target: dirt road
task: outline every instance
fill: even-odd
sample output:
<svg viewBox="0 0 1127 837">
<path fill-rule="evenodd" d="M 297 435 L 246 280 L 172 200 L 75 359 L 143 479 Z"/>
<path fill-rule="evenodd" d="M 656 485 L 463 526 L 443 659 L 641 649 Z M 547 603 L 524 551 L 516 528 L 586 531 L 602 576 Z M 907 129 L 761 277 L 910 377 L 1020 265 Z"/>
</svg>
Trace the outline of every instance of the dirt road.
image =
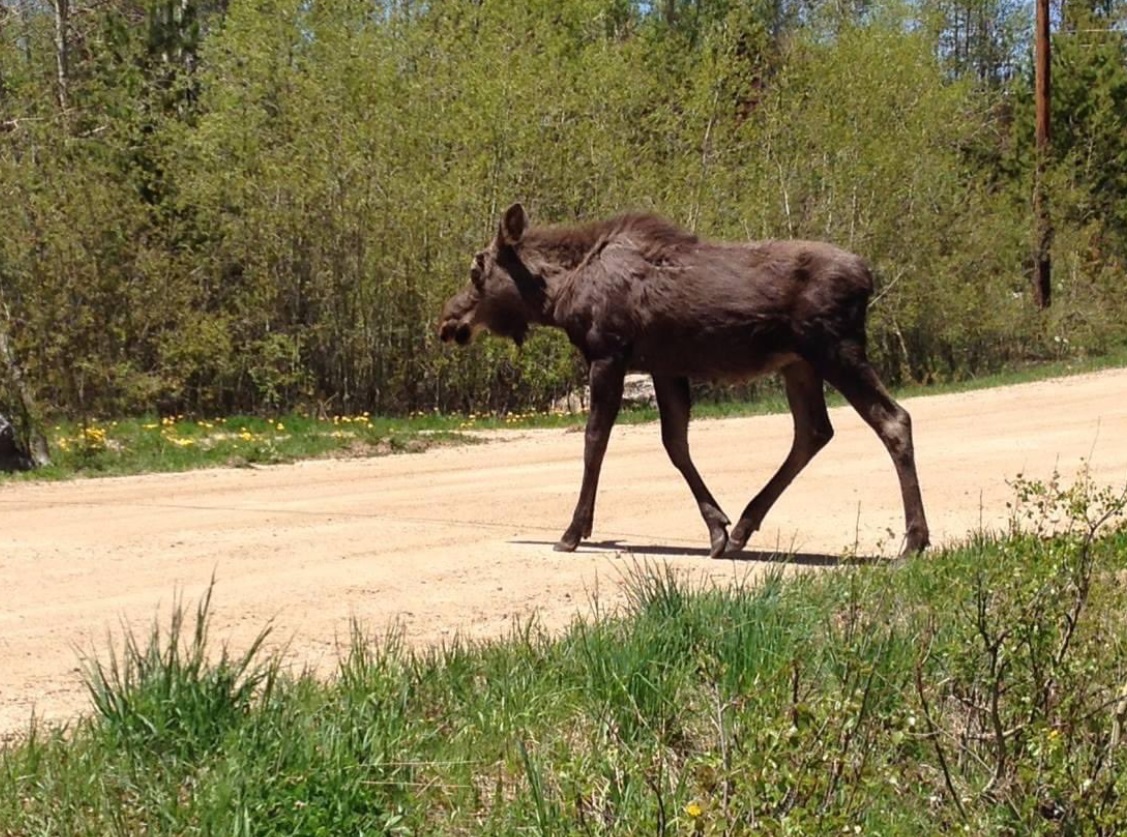
<svg viewBox="0 0 1127 837">
<path fill-rule="evenodd" d="M 123 623 L 145 631 L 156 616 L 166 617 L 177 590 L 193 605 L 215 573 L 213 637 L 239 648 L 272 620 L 276 638 L 290 640 L 290 658 L 329 672 L 354 616 L 376 635 L 398 622 L 411 642 L 436 642 L 456 636 L 497 637 L 535 612 L 548 628 L 564 625 L 596 597 L 602 607 L 620 601 L 618 581 L 637 556 L 671 562 L 686 572 L 725 579 L 763 571 L 774 549 L 799 552 L 798 567 L 854 548 L 865 554 L 894 554 L 903 531 L 902 513 L 892 464 L 874 435 L 847 407 L 831 411 L 837 435 L 783 497 L 741 561 L 707 559 L 707 535 L 688 490 L 663 454 L 657 425 L 618 427 L 612 437 L 596 512 L 594 542 L 567 556 L 550 549 L 570 518 L 581 471 L 582 434 L 557 430 L 504 433 L 486 444 L 369 460 L 320 461 L 268 468 L 0 486 L 0 740 L 22 731 L 32 713 L 60 722 L 89 706 L 78 676 L 79 652 L 106 651 L 109 631 L 119 638 Z M 1127 371 L 1112 371 L 989 391 L 906 400 L 914 421 L 919 469 L 934 543 L 961 538 L 974 528 L 1005 526 L 1011 477 L 1073 473 L 1085 458 L 1099 481 L 1121 485 L 1127 480 Z M 721 504 L 733 519 L 781 461 L 791 441 L 789 416 L 695 422 L 690 433 L 695 461 Z"/>
</svg>

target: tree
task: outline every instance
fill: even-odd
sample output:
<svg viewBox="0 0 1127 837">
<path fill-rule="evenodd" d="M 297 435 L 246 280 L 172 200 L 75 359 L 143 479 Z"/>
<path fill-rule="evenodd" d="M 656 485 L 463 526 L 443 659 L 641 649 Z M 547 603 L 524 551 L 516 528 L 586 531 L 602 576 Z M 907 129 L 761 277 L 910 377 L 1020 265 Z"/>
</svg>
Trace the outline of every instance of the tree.
<svg viewBox="0 0 1127 837">
<path fill-rule="evenodd" d="M 42 467 L 50 464 L 49 449 L 42 423 L 42 415 L 35 402 L 9 336 L 11 316 L 6 304 L 0 297 L 0 396 L 7 394 L 16 408 L 17 446 L 27 451 L 33 467 Z"/>
<path fill-rule="evenodd" d="M 1029 42 L 1031 30 L 1027 4 L 1018 0 L 925 0 L 921 5 L 922 17 L 935 40 L 937 54 L 954 78 L 970 77 L 983 86 L 998 88 L 1012 78 L 1020 67 L 1024 49 Z"/>
</svg>

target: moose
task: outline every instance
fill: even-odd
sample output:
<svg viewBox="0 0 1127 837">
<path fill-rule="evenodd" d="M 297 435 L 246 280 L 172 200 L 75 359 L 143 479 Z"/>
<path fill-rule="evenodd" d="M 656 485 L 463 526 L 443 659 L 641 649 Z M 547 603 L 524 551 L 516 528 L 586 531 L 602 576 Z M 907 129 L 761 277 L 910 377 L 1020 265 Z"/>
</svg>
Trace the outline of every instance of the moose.
<svg viewBox="0 0 1127 837">
<path fill-rule="evenodd" d="M 864 259 L 825 242 L 790 240 L 731 243 L 705 240 L 651 214 L 629 214 L 587 224 L 531 227 L 524 206 L 516 202 L 503 213 L 495 239 L 473 257 L 469 283 L 445 303 L 438 326 L 439 339 L 465 346 L 483 329 L 521 345 L 533 325 L 561 328 L 589 366 L 590 404 L 586 426 L 583 477 L 573 518 L 555 548 L 570 552 L 591 535 L 598 479 L 611 430 L 619 410 L 627 370 L 651 374 L 659 412 L 663 446 L 689 486 L 709 533 L 711 558 L 742 550 L 784 490 L 834 434 L 824 396 L 824 381 L 836 388 L 874 430 L 892 458 L 900 484 L 906 528 L 902 554 L 918 553 L 930 544 L 915 463 L 910 415 L 891 397 L 867 359 L 865 321 L 874 279 Z M 690 379 L 744 380 L 776 372 L 782 377 L 794 427 L 792 448 L 775 474 L 749 503 L 728 535 L 729 521 L 695 468 L 689 452 Z"/>
</svg>

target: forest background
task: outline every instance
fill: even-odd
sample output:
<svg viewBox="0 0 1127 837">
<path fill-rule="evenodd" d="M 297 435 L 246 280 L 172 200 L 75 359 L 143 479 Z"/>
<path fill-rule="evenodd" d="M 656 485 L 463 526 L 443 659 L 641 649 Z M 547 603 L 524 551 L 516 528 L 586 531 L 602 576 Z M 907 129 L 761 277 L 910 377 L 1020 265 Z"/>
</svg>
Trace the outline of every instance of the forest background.
<svg viewBox="0 0 1127 837">
<path fill-rule="evenodd" d="M 540 333 L 520 351 L 500 341 L 481 341 L 469 352 L 438 347 L 433 328 L 443 298 L 466 279 L 470 256 L 493 235 L 501 209 L 519 198 L 539 222 L 566 222 L 633 210 L 655 210 L 710 238 L 804 237 L 830 240 L 870 258 L 879 284 L 870 312 L 870 353 L 893 384 L 966 378 L 1023 361 L 1105 353 L 1127 341 L 1127 0 L 1060 0 L 1053 7 L 1053 145 L 1046 180 L 1054 231 L 1053 305 L 1042 313 L 1034 304 L 1032 4 L 1013 0 L 326 0 L 0 0 L 0 337 L 34 401 L 63 416 L 310 410 L 399 414 L 420 410 L 511 410 L 543 407 L 581 381 L 583 370 L 561 334 Z M 10 374 L 0 386 L 0 411 L 15 397 Z"/>
</svg>

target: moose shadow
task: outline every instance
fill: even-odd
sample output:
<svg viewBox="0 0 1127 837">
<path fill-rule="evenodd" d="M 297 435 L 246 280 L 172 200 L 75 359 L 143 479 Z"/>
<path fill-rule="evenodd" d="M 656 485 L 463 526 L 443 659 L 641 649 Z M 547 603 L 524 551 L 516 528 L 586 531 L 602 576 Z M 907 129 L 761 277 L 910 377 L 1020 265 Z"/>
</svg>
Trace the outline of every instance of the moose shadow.
<svg viewBox="0 0 1127 837">
<path fill-rule="evenodd" d="M 874 564 L 894 564 L 892 560 L 880 556 L 858 555 L 845 556 L 822 553 L 752 550 L 726 553 L 719 559 L 711 559 L 711 550 L 707 548 L 684 547 L 650 544 L 631 544 L 618 539 L 597 541 L 585 541 L 576 553 L 613 552 L 631 556 L 707 558 L 711 560 L 726 560 L 744 563 L 782 564 L 798 566 L 823 567 L 852 566 Z M 510 540 L 510 544 L 526 546 L 552 546 L 554 542 L 537 540 Z"/>
</svg>

